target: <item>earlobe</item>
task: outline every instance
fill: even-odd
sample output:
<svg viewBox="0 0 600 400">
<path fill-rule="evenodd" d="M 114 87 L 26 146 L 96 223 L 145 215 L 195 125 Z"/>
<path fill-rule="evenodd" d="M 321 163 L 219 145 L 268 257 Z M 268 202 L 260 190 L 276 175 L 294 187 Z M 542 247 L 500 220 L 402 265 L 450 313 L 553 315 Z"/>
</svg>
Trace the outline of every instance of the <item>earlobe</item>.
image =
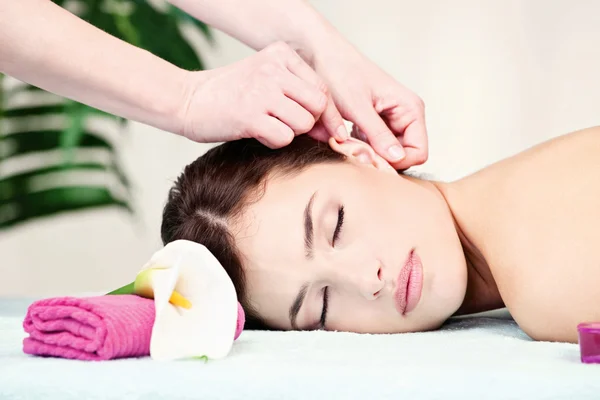
<svg viewBox="0 0 600 400">
<path fill-rule="evenodd" d="M 351 161 L 359 164 L 370 165 L 380 170 L 390 172 L 397 173 L 397 171 L 384 159 L 375 153 L 374 149 L 368 144 L 352 137 L 340 143 L 335 138 L 331 137 L 329 140 L 330 147 L 335 151 L 346 156 Z"/>
</svg>

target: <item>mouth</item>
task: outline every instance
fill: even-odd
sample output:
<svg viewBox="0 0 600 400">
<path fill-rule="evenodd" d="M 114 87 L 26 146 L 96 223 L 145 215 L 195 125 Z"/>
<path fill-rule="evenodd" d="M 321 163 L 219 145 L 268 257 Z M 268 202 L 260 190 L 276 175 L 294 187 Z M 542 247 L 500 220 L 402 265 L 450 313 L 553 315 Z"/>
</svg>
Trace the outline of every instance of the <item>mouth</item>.
<svg viewBox="0 0 600 400">
<path fill-rule="evenodd" d="M 412 249 L 406 261 L 397 278 L 396 287 L 394 294 L 395 305 L 397 310 L 401 315 L 405 315 L 411 312 L 416 307 L 420 300 L 421 296 L 423 281 L 423 274 L 421 261 L 414 249 Z"/>
</svg>

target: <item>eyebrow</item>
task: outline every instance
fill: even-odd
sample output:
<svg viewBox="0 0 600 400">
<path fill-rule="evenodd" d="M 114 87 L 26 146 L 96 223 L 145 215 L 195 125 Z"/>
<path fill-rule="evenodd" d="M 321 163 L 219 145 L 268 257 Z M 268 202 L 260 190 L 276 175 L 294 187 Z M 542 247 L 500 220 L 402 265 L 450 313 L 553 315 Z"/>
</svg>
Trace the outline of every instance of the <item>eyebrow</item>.
<svg viewBox="0 0 600 400">
<path fill-rule="evenodd" d="M 313 239 L 314 233 L 312 215 L 312 207 L 316 193 L 315 191 L 310 198 L 305 208 L 304 213 L 304 237 L 305 255 L 307 259 L 311 259 L 313 255 Z"/>
<path fill-rule="evenodd" d="M 304 211 L 304 237 L 305 257 L 310 260 L 313 256 L 313 242 L 314 232 L 312 216 L 312 206 L 317 192 L 315 191 L 308 201 Z M 297 329 L 296 320 L 307 293 L 308 287 L 308 283 L 304 283 L 300 289 L 289 310 L 289 316 L 292 328 L 296 330 Z"/>
</svg>

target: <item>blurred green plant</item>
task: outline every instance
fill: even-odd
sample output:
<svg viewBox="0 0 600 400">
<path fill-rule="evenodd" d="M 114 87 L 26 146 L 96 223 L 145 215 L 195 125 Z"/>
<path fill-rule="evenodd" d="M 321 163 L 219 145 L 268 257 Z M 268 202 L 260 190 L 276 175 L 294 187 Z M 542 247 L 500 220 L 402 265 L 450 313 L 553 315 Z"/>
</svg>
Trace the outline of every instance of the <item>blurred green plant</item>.
<svg viewBox="0 0 600 400">
<path fill-rule="evenodd" d="M 114 206 L 132 213 L 131 184 L 119 161 L 117 140 L 128 122 L 123 119 L 80 103 L 69 100 L 0 74 L 0 229 L 6 229 L 31 220 L 77 210 Z M 181 28 L 185 24 L 196 30 L 213 44 L 214 40 L 209 27 L 168 3 L 145 0 L 52 0 L 57 4 L 104 31 L 187 70 L 204 70 L 204 64 L 200 56 L 183 35 Z"/>
</svg>

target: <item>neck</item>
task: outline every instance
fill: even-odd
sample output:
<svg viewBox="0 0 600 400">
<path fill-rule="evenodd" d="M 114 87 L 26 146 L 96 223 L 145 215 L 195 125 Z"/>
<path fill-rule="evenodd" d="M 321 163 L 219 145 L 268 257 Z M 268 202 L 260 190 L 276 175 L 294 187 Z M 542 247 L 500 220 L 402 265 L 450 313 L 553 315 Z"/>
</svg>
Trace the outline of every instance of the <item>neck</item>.
<svg viewBox="0 0 600 400">
<path fill-rule="evenodd" d="M 504 304 L 489 266 L 484 256 L 477 246 L 477 231 L 466 226 L 461 212 L 468 212 L 473 209 L 472 204 L 466 207 L 460 206 L 468 203 L 468 195 L 460 187 L 453 184 L 409 178 L 419 184 L 437 193 L 447 205 L 452 216 L 464 253 L 467 271 L 467 282 L 465 294 L 462 304 L 454 315 L 456 316 L 488 311 L 504 307 Z"/>
<path fill-rule="evenodd" d="M 463 230 L 455 220 L 455 224 L 465 256 L 467 271 L 467 283 L 465 295 L 463 302 L 459 309 L 455 312 L 455 316 L 488 311 L 504 307 L 504 304 L 499 292 L 497 285 L 487 262 L 481 252 L 465 234 Z"/>
</svg>

